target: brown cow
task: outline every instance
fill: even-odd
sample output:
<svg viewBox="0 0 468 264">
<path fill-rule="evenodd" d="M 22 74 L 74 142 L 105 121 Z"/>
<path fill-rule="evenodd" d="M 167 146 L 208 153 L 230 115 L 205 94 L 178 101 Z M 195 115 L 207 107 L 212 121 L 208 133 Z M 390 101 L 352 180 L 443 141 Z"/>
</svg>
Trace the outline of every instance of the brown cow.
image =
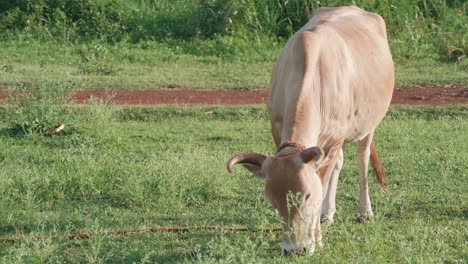
<svg viewBox="0 0 468 264">
<path fill-rule="evenodd" d="M 372 217 L 371 204 L 368 193 L 368 165 L 370 157 L 379 182 L 383 186 L 383 171 L 372 143 L 375 129 L 383 118 L 390 104 L 394 86 L 394 67 L 387 40 L 385 23 L 379 15 L 364 11 L 354 6 L 334 8 L 320 8 L 314 12 L 309 22 L 288 40 L 277 61 L 272 75 L 267 107 L 270 118 L 273 137 L 278 150 L 272 158 L 256 153 L 241 153 L 232 158 L 228 163 L 228 172 L 238 162 L 259 177 L 266 179 L 265 190 L 266 197 L 278 211 L 283 221 L 283 253 L 287 255 L 294 251 L 308 250 L 312 254 L 316 244 L 321 247 L 320 218 L 332 224 L 335 211 L 335 199 L 338 177 L 343 164 L 343 150 L 346 143 L 357 142 L 357 162 L 360 174 L 359 214 L 366 218 Z"/>
</svg>

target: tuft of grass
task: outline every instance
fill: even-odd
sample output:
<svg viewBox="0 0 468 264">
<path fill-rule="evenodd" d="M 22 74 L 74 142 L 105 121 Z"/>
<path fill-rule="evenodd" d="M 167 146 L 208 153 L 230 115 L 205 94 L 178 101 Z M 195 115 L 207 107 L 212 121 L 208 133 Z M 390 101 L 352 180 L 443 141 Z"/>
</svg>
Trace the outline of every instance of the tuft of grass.
<svg viewBox="0 0 468 264">
<path fill-rule="evenodd" d="M 108 50 L 104 47 L 96 43 L 92 48 L 88 49 L 86 46 L 79 49 L 79 55 L 80 53 L 82 63 L 79 65 L 80 73 L 85 74 L 110 75 L 116 74 L 116 70 L 112 63 L 110 58 L 108 54 Z"/>
<path fill-rule="evenodd" d="M 68 121 L 65 109 L 62 105 L 67 96 L 67 92 L 73 87 L 73 84 L 67 83 L 61 83 L 49 82 L 43 85 L 37 85 L 23 82 L 18 84 L 12 89 L 8 91 L 10 97 L 7 103 L 7 107 L 9 114 L 9 129 L 11 134 L 20 135 L 47 134 L 48 130 L 55 128 Z"/>
</svg>

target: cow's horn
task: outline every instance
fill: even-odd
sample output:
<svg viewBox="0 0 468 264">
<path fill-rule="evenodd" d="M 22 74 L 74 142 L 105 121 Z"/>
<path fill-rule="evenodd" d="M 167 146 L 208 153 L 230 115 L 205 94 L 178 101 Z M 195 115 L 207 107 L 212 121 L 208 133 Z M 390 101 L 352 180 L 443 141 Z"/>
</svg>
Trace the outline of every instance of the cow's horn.
<svg viewBox="0 0 468 264">
<path fill-rule="evenodd" d="M 240 163 L 245 163 L 255 165 L 261 167 L 263 162 L 266 158 L 266 156 L 261 154 L 249 152 L 250 153 L 241 153 L 233 157 L 229 160 L 227 164 L 227 168 L 228 172 L 232 173 L 232 167 L 237 164 Z"/>
</svg>

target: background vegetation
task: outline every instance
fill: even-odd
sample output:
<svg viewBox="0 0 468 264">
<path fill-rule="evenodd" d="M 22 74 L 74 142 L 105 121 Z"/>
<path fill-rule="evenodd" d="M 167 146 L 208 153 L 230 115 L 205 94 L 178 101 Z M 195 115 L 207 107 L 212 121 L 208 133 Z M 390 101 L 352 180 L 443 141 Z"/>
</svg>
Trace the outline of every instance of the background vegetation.
<svg viewBox="0 0 468 264">
<path fill-rule="evenodd" d="M 24 0 L 8 1 L 3 0 L 0 4 L 0 31 L 19 32 L 29 32 L 37 38 L 52 38 L 59 41 L 78 43 L 86 41 L 97 40 L 113 43 L 124 41 L 138 43 L 147 40 L 165 41 L 172 39 L 191 41 L 199 39 L 214 39 L 228 36 L 243 39 L 268 39 L 276 41 L 284 41 L 307 21 L 313 10 L 321 6 L 336 6 L 354 4 L 366 10 L 378 13 L 386 20 L 394 55 L 398 58 L 418 58 L 433 54 L 436 58 L 456 60 L 466 56 L 468 45 L 466 41 L 468 29 L 467 3 L 462 0 L 445 1 L 441 0 L 389 0 L 385 1 L 365 0 L 350 1 L 342 0 L 315 1 L 309 0 L 216 0 L 160 1 L 143 0 L 135 1 L 111 0 L 46 0 L 28 1 Z M 184 47 L 187 52 L 204 52 L 193 47 Z M 207 52 L 216 52 L 221 45 Z M 3 38 L 9 38 L 8 34 Z"/>
<path fill-rule="evenodd" d="M 366 0 L 327 0 L 323 1 L 301 0 L 157 0 L 131 0 L 40 0 L 34 1 L 18 0 L 12 1 L 0 0 L 0 87 L 15 86 L 19 82 L 44 83 L 51 79 L 78 82 L 80 89 L 128 88 L 133 89 L 169 87 L 222 88 L 267 88 L 272 66 L 287 38 L 303 25 L 313 10 L 320 6 L 333 6 L 353 4 L 383 16 L 387 24 L 390 46 L 397 65 L 397 85 L 468 83 L 467 39 L 468 35 L 468 4 L 462 0 L 388 0 L 384 1 Z"/>
</svg>

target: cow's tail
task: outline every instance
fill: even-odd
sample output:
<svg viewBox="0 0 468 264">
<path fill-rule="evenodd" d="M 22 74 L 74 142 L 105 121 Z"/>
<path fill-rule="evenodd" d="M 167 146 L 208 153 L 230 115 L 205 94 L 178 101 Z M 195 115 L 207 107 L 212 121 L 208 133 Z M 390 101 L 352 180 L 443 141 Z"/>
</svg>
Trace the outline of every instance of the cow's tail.
<svg viewBox="0 0 468 264">
<path fill-rule="evenodd" d="M 370 161 L 374 171 L 374 173 L 378 182 L 381 186 L 381 187 L 386 193 L 386 188 L 384 184 L 385 180 L 386 182 L 386 177 L 384 171 L 383 166 L 378 156 L 374 146 L 374 142 L 373 140 L 370 146 Z"/>
</svg>

